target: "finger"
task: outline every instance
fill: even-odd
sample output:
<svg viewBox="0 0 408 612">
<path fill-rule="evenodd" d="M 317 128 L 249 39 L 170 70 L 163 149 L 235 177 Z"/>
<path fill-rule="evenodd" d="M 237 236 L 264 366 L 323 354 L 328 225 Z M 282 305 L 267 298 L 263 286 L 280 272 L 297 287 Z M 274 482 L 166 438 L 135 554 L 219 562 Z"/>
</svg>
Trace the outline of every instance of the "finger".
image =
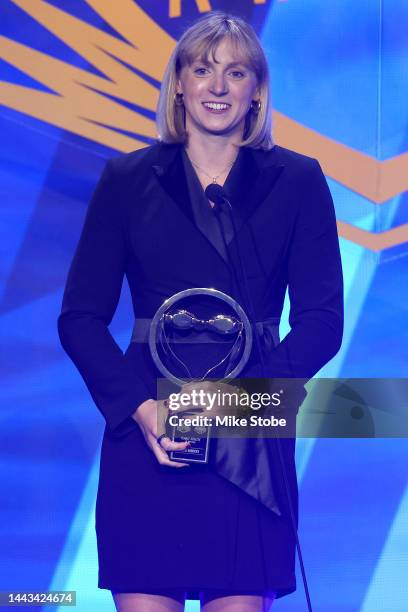
<svg viewBox="0 0 408 612">
<path fill-rule="evenodd" d="M 171 440 L 168 436 L 161 438 L 160 443 L 157 441 L 157 437 L 149 433 L 149 440 L 150 444 L 157 444 L 160 449 L 165 451 L 178 450 L 183 450 L 189 445 L 189 441 L 182 442 L 178 442 Z"/>
<path fill-rule="evenodd" d="M 199 392 L 202 388 L 203 389 L 205 390 L 207 386 L 207 382 L 203 381 L 190 381 L 192 382 L 184 383 L 181 388 L 180 393 L 184 393 L 191 394 L 191 392 L 195 390 L 195 391 Z"/>
<path fill-rule="evenodd" d="M 159 446 L 165 450 L 165 451 L 178 450 L 183 450 L 188 447 L 187 446 L 191 445 L 189 441 L 179 442 L 174 441 L 167 437 L 160 439 L 160 443 Z"/>
<path fill-rule="evenodd" d="M 185 448 L 189 443 L 189 441 L 183 442 L 178 442 L 172 441 L 170 437 L 167 435 L 166 426 L 166 421 L 158 417 L 158 423 L 154 422 L 151 426 L 146 432 L 150 443 L 151 444 L 157 443 L 157 438 L 166 433 L 166 437 L 162 438 L 159 446 L 168 450 L 181 450 Z"/>
<path fill-rule="evenodd" d="M 160 446 L 157 441 L 152 443 L 151 449 L 156 457 L 158 461 L 161 465 L 165 465 L 171 467 L 179 468 L 184 467 L 190 467 L 190 464 L 183 463 L 170 460 L 167 454 Z"/>
<path fill-rule="evenodd" d="M 156 438 L 166 432 L 166 424 L 168 413 L 168 411 L 163 400 L 162 400 L 157 403 L 157 417 L 156 421 L 153 426 L 152 431 L 153 434 Z"/>
<path fill-rule="evenodd" d="M 160 464 L 178 468 L 181 467 L 190 467 L 190 464 L 186 464 L 179 462 L 174 462 L 170 460 L 167 454 L 161 447 L 158 443 L 156 437 L 151 434 L 151 433 L 144 428 L 142 429 L 144 436 L 147 445 L 153 453 Z"/>
<path fill-rule="evenodd" d="M 186 408 L 185 410 L 180 411 L 179 416 L 178 414 L 179 418 L 189 415 L 199 414 L 204 412 L 204 408 L 198 407 L 194 407 L 190 408 Z"/>
</svg>

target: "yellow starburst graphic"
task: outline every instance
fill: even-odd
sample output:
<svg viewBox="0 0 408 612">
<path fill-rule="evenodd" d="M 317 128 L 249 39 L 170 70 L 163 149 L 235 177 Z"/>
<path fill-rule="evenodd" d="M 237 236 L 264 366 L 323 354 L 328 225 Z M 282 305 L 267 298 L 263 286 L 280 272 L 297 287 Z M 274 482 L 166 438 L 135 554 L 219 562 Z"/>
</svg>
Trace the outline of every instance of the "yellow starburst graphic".
<svg viewBox="0 0 408 612">
<path fill-rule="evenodd" d="M 169 57 L 175 45 L 175 40 L 132 0 L 84 0 L 119 36 L 109 34 L 53 6 L 44 0 L 9 0 L 61 40 L 92 66 L 96 71 L 82 69 L 6 37 L 0 35 L 0 58 L 48 88 L 52 93 L 7 82 L 0 82 L 0 104 L 125 153 L 146 145 L 142 138 L 156 138 L 155 122 L 143 113 L 143 109 L 155 113 L 160 88 L 152 84 L 152 80 L 160 83 Z M 408 152 L 385 161 L 380 161 L 333 140 L 275 111 L 273 111 L 274 138 L 280 144 L 319 159 L 326 174 L 376 204 L 381 204 L 408 189 Z M 408 241 L 408 223 L 380 233 L 366 231 L 338 221 L 339 234 L 346 239 L 359 244 L 376 252 Z M 170 0 L 168 7 L 170 16 L 178 14 L 181 4 L 174 0 Z M 212 5 L 206 0 L 196 1 L 199 12 L 210 10 Z"/>
<path fill-rule="evenodd" d="M 154 121 L 120 103 L 127 102 L 151 111 L 155 110 L 158 98 L 158 88 L 138 74 L 143 73 L 160 82 L 169 56 L 175 44 L 174 39 L 170 36 L 139 7 L 130 0 L 120 0 L 120 10 L 112 2 L 105 0 L 88 0 L 88 4 L 128 42 L 123 41 L 41 0 L 11 0 L 19 7 L 59 38 L 93 66 L 102 76 L 98 76 L 89 70 L 81 69 L 5 37 L 0 37 L 0 57 L 52 90 L 53 94 L 10 83 L 0 83 L 0 103 L 39 119 L 121 151 L 129 151 L 145 145 L 136 136 L 156 137 Z M 135 138 L 119 133 L 117 129 L 136 134 Z"/>
</svg>

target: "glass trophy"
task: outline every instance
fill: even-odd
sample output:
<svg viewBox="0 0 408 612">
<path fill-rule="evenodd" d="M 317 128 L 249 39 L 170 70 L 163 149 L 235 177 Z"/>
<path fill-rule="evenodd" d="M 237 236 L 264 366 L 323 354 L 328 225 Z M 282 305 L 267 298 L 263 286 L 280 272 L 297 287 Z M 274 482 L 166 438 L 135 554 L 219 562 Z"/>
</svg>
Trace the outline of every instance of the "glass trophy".
<svg viewBox="0 0 408 612">
<path fill-rule="evenodd" d="M 194 384 L 207 380 L 214 382 L 235 379 L 247 364 L 252 348 L 252 330 L 249 319 L 240 304 L 228 294 L 212 288 L 190 288 L 177 293 L 168 298 L 159 308 L 151 321 L 149 333 L 149 346 L 151 355 L 157 368 L 166 380 L 177 387 L 176 393 L 180 393 L 180 387 L 194 389 Z M 210 417 L 205 408 L 191 404 L 169 412 L 166 430 L 171 439 L 178 442 L 190 441 L 190 445 L 183 451 L 169 451 L 171 460 L 195 463 L 208 463 L 211 425 L 204 425 L 205 419 L 193 418 L 199 415 Z M 169 426 L 169 421 L 176 420 L 176 424 Z M 178 415 L 176 419 L 169 419 L 174 415 Z"/>
</svg>

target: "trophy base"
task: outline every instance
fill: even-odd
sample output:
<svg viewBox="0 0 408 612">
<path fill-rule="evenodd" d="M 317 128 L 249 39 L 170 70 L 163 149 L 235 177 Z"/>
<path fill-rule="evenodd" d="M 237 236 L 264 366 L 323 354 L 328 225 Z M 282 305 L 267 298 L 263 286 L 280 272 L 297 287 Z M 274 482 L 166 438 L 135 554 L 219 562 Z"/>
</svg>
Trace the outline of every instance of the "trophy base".
<svg viewBox="0 0 408 612">
<path fill-rule="evenodd" d="M 200 431 L 200 436 L 194 434 L 190 432 L 181 432 L 178 427 L 174 427 L 172 432 L 171 439 L 176 442 L 190 442 L 190 446 L 184 450 L 178 451 L 170 451 L 169 454 L 171 460 L 186 463 L 192 463 L 207 464 L 209 456 L 210 436 L 210 428 L 206 427 L 200 428 L 207 431 Z"/>
</svg>

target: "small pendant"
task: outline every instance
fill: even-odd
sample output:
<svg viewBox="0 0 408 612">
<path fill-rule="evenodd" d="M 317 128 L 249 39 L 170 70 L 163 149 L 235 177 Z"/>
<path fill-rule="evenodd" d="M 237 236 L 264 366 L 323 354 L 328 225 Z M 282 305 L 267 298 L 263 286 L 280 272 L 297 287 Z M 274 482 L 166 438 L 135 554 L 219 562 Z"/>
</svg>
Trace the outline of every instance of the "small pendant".
<svg viewBox="0 0 408 612">
<path fill-rule="evenodd" d="M 216 178 L 218 177 L 213 177 L 212 181 L 214 185 L 215 183 L 216 185 L 217 181 Z"/>
</svg>

